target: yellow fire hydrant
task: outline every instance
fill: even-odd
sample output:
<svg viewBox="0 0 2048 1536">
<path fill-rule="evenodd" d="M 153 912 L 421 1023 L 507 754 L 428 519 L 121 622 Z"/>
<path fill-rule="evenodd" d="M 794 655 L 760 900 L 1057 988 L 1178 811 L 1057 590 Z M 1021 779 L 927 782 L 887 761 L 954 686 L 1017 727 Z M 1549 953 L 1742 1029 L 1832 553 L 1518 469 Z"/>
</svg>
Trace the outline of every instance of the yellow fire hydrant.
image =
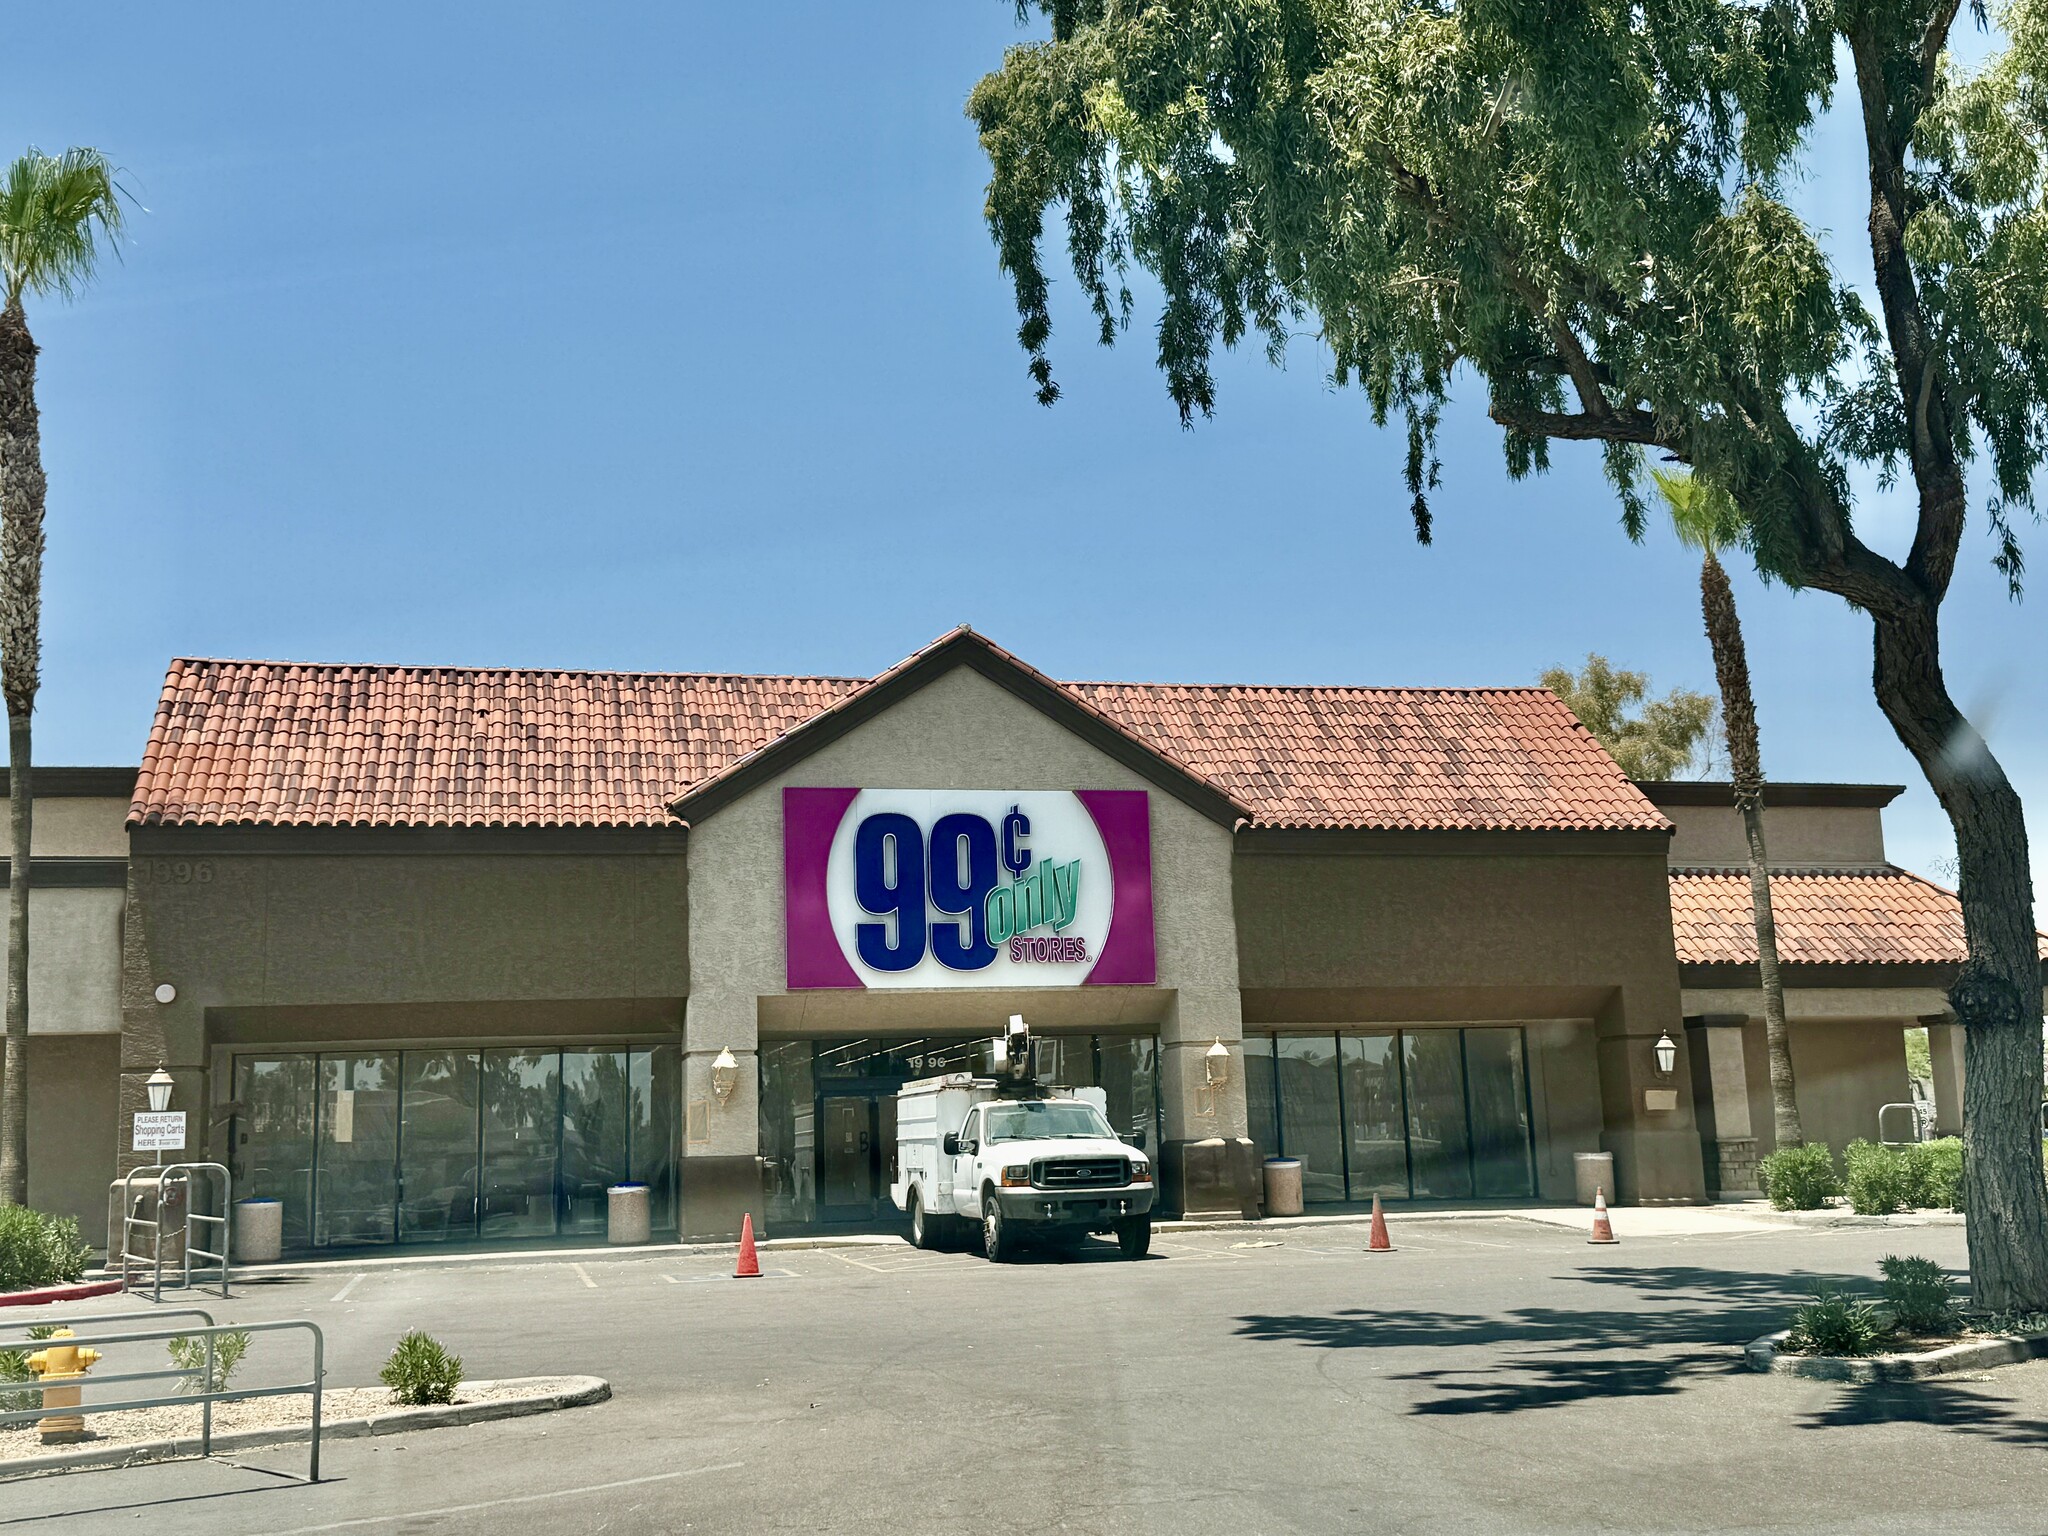
<svg viewBox="0 0 2048 1536">
<path fill-rule="evenodd" d="M 28 1356 L 28 1368 L 43 1380 L 42 1404 L 45 1409 L 81 1406 L 83 1388 L 77 1385 L 59 1386 L 53 1383 L 82 1381 L 88 1369 L 101 1358 L 101 1353 L 90 1346 L 52 1343 Z M 47 1416 L 40 1420 L 42 1444 L 68 1443 L 84 1438 L 86 1432 L 83 1414 Z M 59 1327 L 51 1336 L 52 1340 L 76 1337 L 69 1327 Z"/>
</svg>

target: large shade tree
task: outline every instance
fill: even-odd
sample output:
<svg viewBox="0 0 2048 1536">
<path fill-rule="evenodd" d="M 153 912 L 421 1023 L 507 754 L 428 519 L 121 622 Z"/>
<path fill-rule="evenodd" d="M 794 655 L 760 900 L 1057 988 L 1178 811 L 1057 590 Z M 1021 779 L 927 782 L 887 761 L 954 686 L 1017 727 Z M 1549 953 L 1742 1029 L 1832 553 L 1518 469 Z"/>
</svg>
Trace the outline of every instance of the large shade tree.
<svg viewBox="0 0 2048 1536">
<path fill-rule="evenodd" d="M 0 1060 L 0 1204 L 27 1202 L 26 1062 L 28 1017 L 29 908 L 33 792 L 31 719 L 40 683 L 40 622 L 45 490 L 35 389 L 38 349 L 28 326 L 25 301 L 30 295 L 69 298 L 92 276 L 101 248 L 117 237 L 123 221 L 115 174 L 104 157 L 92 149 L 74 148 L 54 157 L 31 148 L 0 172 L 0 696 L 4 696 L 9 736 L 9 839 L 8 962 L 5 1003 L 4 1060 Z"/>
<path fill-rule="evenodd" d="M 1660 697 L 1652 696 L 1648 674 L 1615 666 L 1604 656 L 1591 652 L 1577 673 L 1563 667 L 1545 669 L 1538 681 L 1561 698 L 1584 727 L 1601 743 L 1628 777 L 1640 780 L 1665 780 L 1679 775 L 1701 758 L 1703 747 L 1712 756 L 1707 736 L 1713 716 L 1713 701 L 1707 695 L 1679 687 Z"/>
<path fill-rule="evenodd" d="M 1466 380 L 1500 428 L 1513 474 L 1544 469 L 1557 442 L 1598 443 L 1631 533 L 1643 529 L 1644 454 L 1673 457 L 1735 500 L 1758 568 L 1790 585 L 1838 593 L 1872 620 L 1876 699 L 1953 820 L 1969 956 L 1949 995 L 1966 1032 L 1973 1286 L 1982 1303 L 2048 1308 L 2048 1216 L 2038 1144 L 2042 1000 L 2023 809 L 2011 782 L 1953 700 L 1942 671 L 1939 618 L 1973 507 L 1992 533 L 1991 554 L 2017 590 L 2032 477 L 2048 444 L 2048 0 L 2018 0 L 2000 15 L 2002 42 L 1989 68 L 1966 75 L 1947 52 L 1961 0 L 1575 0 L 1036 0 L 1046 37 L 1014 47 L 968 103 L 993 168 L 986 212 L 1022 317 L 1020 334 L 1041 399 L 1054 399 L 1046 217 L 1065 214 L 1067 256 L 1105 341 L 1130 317 L 1133 265 L 1157 280 L 1157 359 L 1184 420 L 1212 410 L 1214 348 L 1252 338 L 1277 351 L 1295 326 L 1310 327 L 1376 414 L 1406 427 L 1408 497 L 1418 535 L 1429 537 L 1438 423 L 1455 379 Z M 1867 235 L 1853 272 L 1839 273 L 1786 195 L 1794 180 L 1844 169 L 1812 163 L 1808 128 L 1836 96 L 1861 124 Z M 1909 550 L 1891 559 L 1860 536 L 1851 485 L 1858 465 L 1897 482 L 1917 511 Z"/>
</svg>

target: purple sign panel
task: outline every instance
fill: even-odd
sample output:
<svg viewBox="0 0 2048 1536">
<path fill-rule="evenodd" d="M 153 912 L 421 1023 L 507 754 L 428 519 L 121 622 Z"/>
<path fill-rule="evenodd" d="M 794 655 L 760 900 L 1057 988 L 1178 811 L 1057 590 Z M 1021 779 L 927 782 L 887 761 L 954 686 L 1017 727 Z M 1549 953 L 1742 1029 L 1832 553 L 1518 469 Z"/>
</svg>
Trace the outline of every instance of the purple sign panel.
<svg viewBox="0 0 2048 1536">
<path fill-rule="evenodd" d="M 1131 790 L 1018 791 L 785 788 L 784 797 L 787 984 L 792 988 L 1049 987 L 1153 983 L 1156 978 L 1148 794 Z"/>
</svg>

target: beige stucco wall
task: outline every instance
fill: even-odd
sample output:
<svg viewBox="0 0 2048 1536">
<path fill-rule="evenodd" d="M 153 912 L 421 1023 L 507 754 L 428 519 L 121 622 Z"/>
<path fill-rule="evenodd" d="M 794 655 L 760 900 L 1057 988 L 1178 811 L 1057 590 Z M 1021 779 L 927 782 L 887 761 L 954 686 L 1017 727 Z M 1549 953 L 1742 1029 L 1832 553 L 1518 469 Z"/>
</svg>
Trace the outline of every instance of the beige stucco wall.
<svg viewBox="0 0 2048 1536">
<path fill-rule="evenodd" d="M 76 1217 L 86 1242 L 96 1248 L 104 1245 L 108 1185 L 115 1176 L 119 1041 L 116 1034 L 37 1036 L 29 1042 L 28 1064 L 29 1204 L 37 1210 Z"/>
<path fill-rule="evenodd" d="M 31 843 L 33 856 L 40 858 L 63 857 L 123 858 L 128 854 L 128 841 L 125 822 L 131 804 L 128 798 L 53 796 L 39 793 L 35 796 Z M 9 797 L 0 794 L 0 827 L 5 825 Z"/>
<path fill-rule="evenodd" d="M 346 1024 L 344 1037 L 388 1039 L 436 1032 L 418 1011 L 425 1004 L 503 1006 L 509 1037 L 534 1032 L 534 1007 L 559 1004 L 550 1033 L 572 1038 L 588 1027 L 610 1035 L 625 1021 L 640 1033 L 650 1004 L 678 1021 L 688 984 L 687 885 L 682 850 L 564 851 L 542 839 L 493 838 L 487 852 L 396 852 L 366 836 L 362 853 L 337 852 L 320 836 L 256 851 L 198 832 L 173 835 L 168 848 L 139 848 L 130 873 L 121 977 L 123 1108 L 140 1103 L 140 1080 L 161 1062 L 173 1069 L 181 1104 L 225 1097 L 226 1085 L 208 1085 L 210 1013 L 221 1013 L 224 1033 L 275 1040 L 288 1039 L 294 1010 L 323 1009 Z M 162 981 L 176 987 L 175 1002 L 159 1005 L 152 994 Z M 489 1034 L 472 1013 L 457 1034 Z"/>
<path fill-rule="evenodd" d="M 1875 807 L 1770 806 L 1766 789 L 1765 833 L 1771 866 L 1866 867 L 1886 862 L 1881 810 Z M 1670 862 L 1677 866 L 1747 867 L 1749 856 L 1747 837 L 1739 812 L 1730 806 L 1663 805 L 1658 808 L 1676 825 L 1670 848 Z"/>
<path fill-rule="evenodd" d="M 883 991 L 813 995 L 836 1030 L 892 1034 L 928 1027 L 936 1006 L 960 1030 L 996 1032 L 1013 1010 L 1059 1028 L 1113 1007 L 1123 1027 L 1157 1026 L 1162 1040 L 1162 1095 L 1167 1139 L 1245 1133 L 1241 1069 L 1211 1116 L 1195 1117 L 1192 1084 L 1201 1075 L 1200 1057 L 1215 1038 L 1234 1043 L 1241 1033 L 1231 875 L 1232 832 L 1092 747 L 1026 702 L 967 667 L 957 667 L 693 826 L 690 843 L 692 989 L 687 1008 L 687 1098 L 707 1098 L 709 1062 L 725 1046 L 743 1061 L 741 1089 L 726 1108 L 710 1110 L 708 1140 L 688 1148 L 692 1155 L 727 1156 L 753 1153 L 757 1145 L 755 1052 L 764 1017 L 783 1032 L 797 1032 L 810 1001 L 786 994 L 781 790 L 788 785 L 968 789 L 1145 789 L 1150 795 L 1158 986 L 1029 990 L 947 989 L 942 1002 Z M 1090 994 L 1127 994 L 1099 1004 Z"/>
<path fill-rule="evenodd" d="M 1245 1014 L 1255 1020 L 1366 1022 L 1411 1019 L 1481 1022 L 1582 1015 L 1593 1020 L 1586 1042 L 1545 1059 L 1544 1092 L 1557 1106 L 1550 1159 L 1568 1171 L 1571 1151 L 1613 1151 L 1622 1199 L 1702 1199 L 1705 1182 L 1684 1052 L 1675 1079 L 1657 1077 L 1651 1047 L 1661 1032 L 1682 1039 L 1679 977 L 1670 928 L 1667 867 L 1662 838 L 1462 837 L 1427 833 L 1319 843 L 1241 835 L 1234 873 Z M 1644 1094 L 1652 1090 L 1676 1090 L 1676 1109 L 1650 1112 Z M 1587 1106 L 1598 1102 L 1597 1131 L 1589 1135 Z"/>
<path fill-rule="evenodd" d="M 1852 1139 L 1877 1139 L 1877 1112 L 1884 1103 L 1909 1101 L 1910 1093 L 1904 1047 L 1904 1030 L 1914 1019 L 1794 1018 L 1790 1028 L 1791 1053 L 1802 1132 L 1809 1143 L 1825 1143 L 1838 1154 Z M 1751 1123 L 1761 1156 L 1776 1148 L 1763 1022 L 1757 1017 L 1743 1028 L 1744 1055 L 1749 1087 Z"/>
<path fill-rule="evenodd" d="M 120 992 L 121 934 L 124 893 L 118 888 L 58 888 L 31 889 L 29 962 L 30 1030 L 31 1035 L 119 1034 L 121 1026 Z M 0 967 L 8 951 L 6 927 L 0 923 Z"/>
</svg>

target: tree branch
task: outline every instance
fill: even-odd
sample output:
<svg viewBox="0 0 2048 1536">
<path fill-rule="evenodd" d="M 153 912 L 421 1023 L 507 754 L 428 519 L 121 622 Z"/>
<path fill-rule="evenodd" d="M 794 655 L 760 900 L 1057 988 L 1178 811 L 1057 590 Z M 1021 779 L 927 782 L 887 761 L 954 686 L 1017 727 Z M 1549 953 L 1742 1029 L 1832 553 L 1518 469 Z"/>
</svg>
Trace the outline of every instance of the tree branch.
<svg viewBox="0 0 2048 1536">
<path fill-rule="evenodd" d="M 1661 428 L 1653 414 L 1638 407 L 1617 411 L 1610 407 L 1604 414 L 1551 412 L 1508 404 L 1496 396 L 1489 403 L 1489 417 L 1498 425 L 1526 436 L 1585 441 L 1610 441 L 1669 448 L 1678 440 Z"/>
</svg>

